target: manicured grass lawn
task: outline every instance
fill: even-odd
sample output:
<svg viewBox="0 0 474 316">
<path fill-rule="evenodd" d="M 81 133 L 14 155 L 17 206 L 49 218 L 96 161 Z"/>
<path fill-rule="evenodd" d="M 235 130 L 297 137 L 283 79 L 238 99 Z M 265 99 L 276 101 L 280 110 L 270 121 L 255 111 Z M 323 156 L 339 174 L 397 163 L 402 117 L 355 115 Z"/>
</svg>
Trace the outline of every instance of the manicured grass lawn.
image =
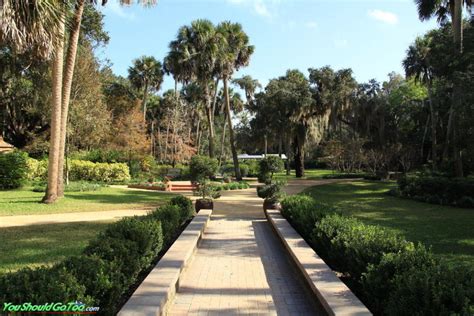
<svg viewBox="0 0 474 316">
<path fill-rule="evenodd" d="M 340 174 L 340 172 L 332 170 L 326 169 L 306 169 L 305 172 L 305 177 L 301 179 L 315 180 L 320 179 L 324 178 L 323 177 L 323 176 Z M 291 174 L 286 176 L 286 171 L 277 174 L 274 176 L 278 179 L 294 180 L 295 179 L 295 170 L 291 170 Z"/>
<path fill-rule="evenodd" d="M 43 265 L 49 265 L 60 261 L 69 256 L 79 255 L 88 243 L 93 238 L 108 225 L 111 221 L 89 222 L 58 224 L 23 226 L 25 227 L 13 227 L 0 229 L 0 274 L 17 270 L 23 267 L 35 267 Z"/>
<path fill-rule="evenodd" d="M 129 190 L 120 188 L 106 187 L 97 191 L 83 192 L 67 192 L 65 198 L 60 199 L 57 203 L 50 205 L 40 203 L 44 193 L 31 192 L 31 188 L 9 191 L 0 191 L 0 216 L 18 215 L 44 214 L 78 212 L 104 211 L 111 210 L 136 209 L 151 208 L 160 205 L 174 196 L 166 193 Z"/>
<path fill-rule="evenodd" d="M 318 186 L 307 189 L 304 193 L 311 195 L 320 201 L 336 206 L 338 210 L 344 214 L 353 216 L 369 224 L 380 225 L 397 231 L 405 235 L 407 239 L 416 242 L 421 242 L 427 246 L 432 246 L 433 252 L 446 259 L 453 264 L 464 264 L 474 268 L 474 209 L 464 209 L 425 203 L 389 196 L 386 192 L 396 184 L 365 181 L 358 181 L 350 183 L 341 183 Z"/>
</svg>

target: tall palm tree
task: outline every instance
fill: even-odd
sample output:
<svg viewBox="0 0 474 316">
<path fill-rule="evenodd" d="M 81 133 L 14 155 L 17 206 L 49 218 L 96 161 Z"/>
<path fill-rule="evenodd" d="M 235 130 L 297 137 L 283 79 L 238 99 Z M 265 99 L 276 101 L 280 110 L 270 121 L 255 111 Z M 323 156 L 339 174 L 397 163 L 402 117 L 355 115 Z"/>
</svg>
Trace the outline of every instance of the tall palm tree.
<svg viewBox="0 0 474 316">
<path fill-rule="evenodd" d="M 182 54 L 180 58 L 182 57 L 180 65 L 182 71 L 180 73 L 186 81 L 195 81 L 200 87 L 204 93 L 206 118 L 207 117 L 209 131 L 208 135 L 209 141 L 209 156 L 214 158 L 214 140 L 215 136 L 212 109 L 212 101 L 213 79 L 217 76 L 216 65 L 223 43 L 223 39 L 221 35 L 216 32 L 216 28 L 210 20 L 195 20 L 188 26 L 182 26 L 178 32 L 177 39 L 170 44 L 171 47 L 176 47 Z"/>
<path fill-rule="evenodd" d="M 250 76 L 249 75 L 245 75 L 245 76 L 233 80 L 232 82 L 246 92 L 245 93 L 248 107 L 253 108 L 253 106 L 255 95 L 257 89 L 262 87 L 258 80 L 254 79 Z"/>
<path fill-rule="evenodd" d="M 432 93 L 434 76 L 432 67 L 430 63 L 430 53 L 431 37 L 418 37 L 412 45 L 408 49 L 406 58 L 403 60 L 403 64 L 405 71 L 407 77 L 413 77 L 415 81 L 420 82 L 426 85 L 428 90 L 428 100 L 430 109 L 431 121 L 432 154 L 433 170 L 437 170 L 437 127 L 438 115 L 433 103 Z"/>
<path fill-rule="evenodd" d="M 233 73 L 243 67 L 248 65 L 250 61 L 250 58 L 254 51 L 254 46 L 249 45 L 249 39 L 239 23 L 232 23 L 227 21 L 220 23 L 217 27 L 217 32 L 221 34 L 225 41 L 225 44 L 221 46 L 222 52 L 218 61 L 219 67 L 224 85 L 225 105 L 227 119 L 229 131 L 229 135 L 235 173 L 237 180 L 242 180 L 235 143 L 235 138 L 232 123 L 232 119 L 228 84 L 232 77 Z"/>
<path fill-rule="evenodd" d="M 142 102 L 142 107 L 144 121 L 146 119 L 147 105 L 147 100 L 149 92 L 157 91 L 159 90 L 163 81 L 163 73 L 162 66 L 161 62 L 157 60 L 151 56 L 142 56 L 142 57 L 133 61 L 133 66 L 128 68 L 128 77 L 133 86 L 138 90 L 142 90 L 143 95 Z"/>
<path fill-rule="evenodd" d="M 466 7 L 470 11 L 472 8 L 474 1 L 472 0 L 415 0 L 418 10 L 419 18 L 422 20 L 428 20 L 435 16 L 437 17 L 438 21 L 443 22 L 447 20 L 449 16 L 452 21 L 453 35 L 454 41 L 461 53 L 463 49 L 463 18 L 462 20 L 463 7 Z"/>
</svg>

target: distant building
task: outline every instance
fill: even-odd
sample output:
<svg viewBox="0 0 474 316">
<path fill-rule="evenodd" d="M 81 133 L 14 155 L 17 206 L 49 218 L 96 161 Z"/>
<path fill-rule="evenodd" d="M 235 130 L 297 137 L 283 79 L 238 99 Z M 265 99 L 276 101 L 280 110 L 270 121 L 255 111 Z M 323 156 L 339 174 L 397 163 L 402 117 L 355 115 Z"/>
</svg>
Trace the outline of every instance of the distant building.
<svg viewBox="0 0 474 316">
<path fill-rule="evenodd" d="M 255 155 L 241 154 L 237 156 L 239 160 L 253 160 L 251 159 L 258 160 L 266 158 L 264 154 L 260 155 Z M 287 160 L 287 156 L 284 154 L 282 154 L 281 157 L 282 160 Z M 269 156 L 274 156 L 278 157 L 280 155 L 276 154 L 268 154 L 266 156 L 271 157 Z"/>
<path fill-rule="evenodd" d="M 4 141 L 2 136 L 0 136 L 0 153 L 5 153 L 10 152 L 14 150 L 14 146 Z"/>
</svg>

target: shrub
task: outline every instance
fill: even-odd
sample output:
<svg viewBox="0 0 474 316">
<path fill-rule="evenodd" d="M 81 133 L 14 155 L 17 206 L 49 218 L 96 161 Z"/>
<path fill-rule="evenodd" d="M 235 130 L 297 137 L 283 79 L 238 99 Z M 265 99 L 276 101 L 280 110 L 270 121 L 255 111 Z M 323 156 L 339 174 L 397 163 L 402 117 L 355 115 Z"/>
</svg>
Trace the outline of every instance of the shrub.
<svg viewBox="0 0 474 316">
<path fill-rule="evenodd" d="M 284 183 L 280 181 L 275 182 L 267 184 L 263 186 L 257 187 L 257 194 L 259 197 L 264 199 L 268 201 L 276 202 L 280 200 L 284 195 L 282 189 L 284 185 Z"/>
<path fill-rule="evenodd" d="M 323 249 L 324 253 L 330 263 L 336 270 L 349 273 L 352 279 L 358 282 L 360 278 L 370 264 L 378 264 L 385 253 L 396 253 L 405 250 L 413 245 L 397 234 L 391 231 L 378 226 L 366 225 L 355 219 L 335 214 L 324 217 L 320 222 L 316 223 L 312 236 L 312 240 L 315 244 L 316 249 Z"/>
<path fill-rule="evenodd" d="M 71 182 L 67 185 L 65 185 L 64 190 L 66 192 L 86 192 L 97 191 L 105 187 L 105 185 L 98 183 L 94 183 L 83 181 L 74 181 L 76 182 Z M 45 192 L 46 188 L 46 184 L 40 184 L 35 186 L 34 185 L 33 192 Z"/>
<path fill-rule="evenodd" d="M 248 172 L 247 176 L 252 177 L 258 177 L 258 176 L 260 172 L 260 166 L 258 161 L 254 160 L 246 160 L 245 163 L 248 167 Z"/>
<path fill-rule="evenodd" d="M 402 196 L 419 200 L 430 203 L 441 204 L 447 204 L 462 207 L 474 207 L 474 180 L 467 178 L 450 178 L 438 176 L 422 176 L 409 176 L 401 177 L 398 181 L 398 185 L 400 193 Z"/>
<path fill-rule="evenodd" d="M 276 156 L 268 156 L 260 161 L 260 163 L 259 182 L 266 183 L 272 180 L 273 178 L 274 173 L 280 172 L 284 170 L 284 165 L 283 161 L 280 157 Z"/>
<path fill-rule="evenodd" d="M 43 303 L 50 302 L 61 302 L 68 303 L 74 301 L 79 300 L 85 303 L 91 302 L 91 298 L 85 295 L 86 290 L 84 285 L 80 284 L 73 274 L 62 267 L 53 268 L 45 267 L 34 269 L 26 268 L 13 273 L 4 274 L 0 276 L 0 301 L 5 302 L 12 302 L 18 304 L 21 302 Z"/>
<path fill-rule="evenodd" d="M 320 221 L 326 215 L 334 212 L 333 208 L 326 204 L 317 202 L 315 199 L 309 196 L 299 195 L 286 197 L 282 202 L 282 215 L 289 220 L 289 221 L 304 237 L 309 237 L 316 223 Z"/>
<path fill-rule="evenodd" d="M 420 269 L 411 269 L 403 273 L 396 276 L 393 282 L 394 289 L 390 293 L 389 298 L 384 309 L 384 314 L 396 316 L 397 315 L 473 315 L 474 309 L 474 277 L 472 273 L 464 270 L 455 269 L 444 264 L 438 264 L 436 265 L 430 265 Z"/>
<path fill-rule="evenodd" d="M 76 278 L 79 283 L 85 287 L 85 294 L 93 298 L 94 306 L 100 306 L 101 314 L 113 314 L 116 310 L 116 304 L 122 295 L 126 292 L 128 284 L 127 276 L 120 273 L 116 261 L 106 261 L 96 256 L 83 256 L 79 257 L 73 257 L 66 260 L 58 265 L 71 273 Z"/>
<path fill-rule="evenodd" d="M 201 182 L 206 179 L 214 177 L 217 171 L 218 167 L 218 163 L 217 159 L 211 158 L 204 156 L 196 155 L 191 158 L 190 169 L 190 174 L 191 180 L 197 182 Z"/>
<path fill-rule="evenodd" d="M 27 161 L 27 179 L 31 181 L 43 181 L 47 179 L 48 160 L 38 160 L 30 158 L 28 158 Z"/>
<path fill-rule="evenodd" d="M 0 154 L 0 189 L 5 190 L 14 189 L 22 187 L 27 179 L 27 171 L 28 173 L 27 163 L 28 154 L 17 151 L 12 152 Z"/>
<path fill-rule="evenodd" d="M 388 253 L 384 254 L 378 265 L 371 264 L 362 278 L 362 284 L 365 301 L 369 304 L 372 311 L 377 314 L 382 314 L 386 305 L 390 295 L 395 289 L 395 278 L 406 273 L 411 273 L 412 270 L 420 270 L 436 266 L 439 262 L 434 257 L 431 251 L 427 250 L 423 245 L 418 245 L 412 248 L 408 248 L 404 251 L 397 253 Z"/>
<path fill-rule="evenodd" d="M 248 165 L 243 163 L 241 163 L 239 164 L 240 172 L 242 177 L 247 177 L 249 174 L 249 169 L 250 169 Z"/>
<path fill-rule="evenodd" d="M 190 199 L 180 195 L 175 197 L 170 200 L 169 204 L 172 205 L 177 206 L 179 209 L 181 223 L 182 223 L 190 219 L 194 214 L 194 210 L 192 202 Z"/>
<path fill-rule="evenodd" d="M 169 245 L 174 238 L 176 232 L 182 224 L 181 215 L 180 213 L 181 211 L 178 205 L 172 205 L 168 204 L 160 207 L 148 215 L 151 219 L 162 222 L 161 224 L 163 235 L 163 240 L 165 245 Z"/>
<path fill-rule="evenodd" d="M 91 242 L 84 252 L 87 255 L 97 255 L 98 257 L 108 261 L 116 261 L 119 269 L 121 273 L 127 276 L 131 283 L 135 279 L 139 272 L 148 266 L 153 258 L 155 258 L 162 249 L 163 239 L 161 224 L 160 222 L 141 219 L 137 217 L 129 217 L 121 220 L 113 224 L 98 236 L 99 237 Z"/>
</svg>

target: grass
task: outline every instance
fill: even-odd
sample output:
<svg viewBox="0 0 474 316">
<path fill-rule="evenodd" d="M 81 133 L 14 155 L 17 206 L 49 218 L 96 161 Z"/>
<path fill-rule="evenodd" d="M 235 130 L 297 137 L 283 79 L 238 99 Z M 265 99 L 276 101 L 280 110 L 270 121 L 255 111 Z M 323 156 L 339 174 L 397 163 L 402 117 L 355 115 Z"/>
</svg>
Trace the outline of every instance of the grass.
<svg viewBox="0 0 474 316">
<path fill-rule="evenodd" d="M 173 195 L 166 193 L 131 190 L 113 187 L 107 187 L 96 191 L 84 192 L 66 192 L 65 197 L 53 204 L 49 205 L 40 203 L 44 193 L 33 192 L 30 188 L 8 191 L 0 191 L 0 216 L 21 215 L 44 214 L 83 212 L 131 209 L 142 209 L 155 207 L 170 199 Z"/>
<path fill-rule="evenodd" d="M 4 228 L 0 229 L 0 254 L 0 274 L 11 271 L 15 271 L 26 266 L 32 268 L 43 265 L 50 265 L 60 261 L 70 256 L 79 255 L 91 239 L 92 239 L 110 223 L 110 221 L 102 221 L 100 222 L 89 222 L 58 224 L 38 225 Z"/>
<path fill-rule="evenodd" d="M 425 203 L 391 196 L 385 193 L 397 184 L 366 181 L 355 181 L 357 182 L 331 184 L 309 188 L 304 193 L 311 195 L 319 201 L 333 205 L 343 214 L 353 216 L 368 224 L 380 225 L 403 234 L 409 240 L 416 242 L 421 242 L 427 246 L 431 246 L 434 253 L 445 259 L 451 264 L 461 264 L 474 268 L 474 209 L 464 209 Z"/>
<path fill-rule="evenodd" d="M 305 172 L 305 177 L 300 179 L 315 180 L 321 179 L 325 176 L 328 175 L 332 175 L 341 174 L 339 173 L 341 172 L 327 169 L 306 169 Z M 295 178 L 295 170 L 291 170 L 291 171 L 290 175 L 286 175 L 286 172 L 281 172 L 276 174 L 274 178 L 281 180 L 293 180 L 298 178 Z"/>
</svg>

